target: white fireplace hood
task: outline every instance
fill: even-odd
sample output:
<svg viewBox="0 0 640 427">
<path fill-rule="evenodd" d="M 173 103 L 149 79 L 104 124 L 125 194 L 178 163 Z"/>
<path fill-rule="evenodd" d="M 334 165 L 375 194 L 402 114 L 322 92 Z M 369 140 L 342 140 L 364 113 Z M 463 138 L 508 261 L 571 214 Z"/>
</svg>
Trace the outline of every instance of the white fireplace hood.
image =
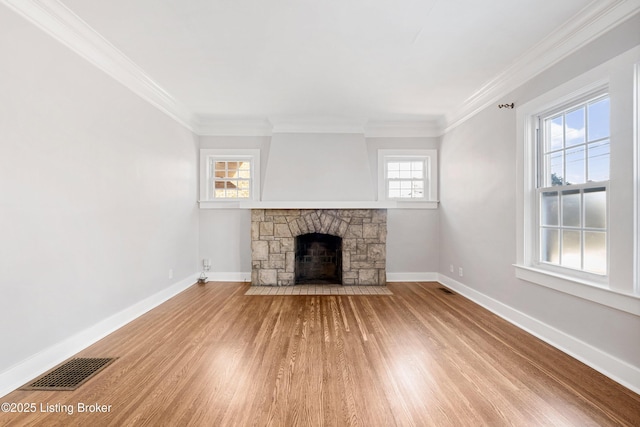
<svg viewBox="0 0 640 427">
<path fill-rule="evenodd" d="M 381 203 L 376 201 L 375 177 L 373 176 L 364 135 L 355 133 L 346 134 L 320 133 L 274 133 L 272 137 L 264 177 L 261 202 L 241 203 L 243 205 L 265 208 L 369 208 L 390 206 L 395 203 Z"/>
</svg>

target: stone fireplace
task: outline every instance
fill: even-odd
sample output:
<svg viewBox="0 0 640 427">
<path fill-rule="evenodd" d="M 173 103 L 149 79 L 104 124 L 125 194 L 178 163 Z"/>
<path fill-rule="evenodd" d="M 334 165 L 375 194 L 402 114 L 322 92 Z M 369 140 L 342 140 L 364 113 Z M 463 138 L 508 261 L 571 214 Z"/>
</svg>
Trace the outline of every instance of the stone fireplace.
<svg viewBox="0 0 640 427">
<path fill-rule="evenodd" d="M 299 283 L 319 283 L 351 285 L 386 285 L 386 249 L 387 215 L 386 209 L 253 209 L 251 226 L 252 246 L 252 285 L 289 286 Z"/>
</svg>

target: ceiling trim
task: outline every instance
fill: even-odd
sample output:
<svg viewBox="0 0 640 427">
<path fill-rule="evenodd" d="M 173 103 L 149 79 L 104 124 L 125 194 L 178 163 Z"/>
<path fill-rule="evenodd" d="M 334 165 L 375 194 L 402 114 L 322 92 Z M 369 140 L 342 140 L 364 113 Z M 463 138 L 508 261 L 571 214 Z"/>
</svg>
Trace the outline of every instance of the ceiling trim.
<svg viewBox="0 0 640 427">
<path fill-rule="evenodd" d="M 442 133 L 447 133 L 475 115 L 490 105 L 497 102 L 509 93 L 611 29 L 628 19 L 640 11 L 640 0 L 595 0 L 535 46 L 520 57 L 512 64 L 486 83 L 466 100 L 459 108 L 447 115 L 446 126 Z"/>
<path fill-rule="evenodd" d="M 266 118 L 222 118 L 210 115 L 198 115 L 195 119 L 195 126 L 194 131 L 197 135 L 204 136 L 271 136 L 273 127 L 272 123 Z"/>
<path fill-rule="evenodd" d="M 166 114 L 196 134 L 201 135 L 229 135 L 268 136 L 275 132 L 364 133 L 368 137 L 387 137 L 438 136 L 448 132 L 518 87 L 640 11 L 640 0 L 595 0 L 567 22 L 523 55 L 498 75 L 487 82 L 456 109 L 448 114 L 444 123 L 416 122 L 384 122 L 360 120 L 321 121 L 317 119 L 275 120 L 271 118 L 249 119 L 222 119 L 195 114 L 173 97 L 131 60 L 58 0 L 0 0 L 4 4 L 37 26 Z"/>
<path fill-rule="evenodd" d="M 430 119 L 432 120 L 412 121 L 368 121 L 365 126 L 364 132 L 366 137 L 370 138 L 383 137 L 437 137 L 441 135 L 443 130 L 443 120 L 437 119 Z"/>
<path fill-rule="evenodd" d="M 0 0 L 4 4 L 25 18 L 116 80 L 190 130 L 194 131 L 192 112 L 174 98 L 131 60 L 58 0 Z"/>
</svg>

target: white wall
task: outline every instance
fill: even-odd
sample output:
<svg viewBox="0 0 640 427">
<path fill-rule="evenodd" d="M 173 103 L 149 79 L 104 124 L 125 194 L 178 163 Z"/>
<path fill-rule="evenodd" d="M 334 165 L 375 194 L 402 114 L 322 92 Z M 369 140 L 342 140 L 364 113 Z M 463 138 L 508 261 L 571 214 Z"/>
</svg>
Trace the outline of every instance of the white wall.
<svg viewBox="0 0 640 427">
<path fill-rule="evenodd" d="M 1 330 L 0 373 L 101 322 L 113 315 L 197 273 L 198 226 L 197 195 L 197 142 L 191 133 L 43 32 L 2 6 L 0 12 L 2 75 L 0 82 L 0 276 L 0 316 Z M 173 269 L 173 279 L 169 279 L 169 269 Z"/>
<path fill-rule="evenodd" d="M 516 261 L 516 233 L 517 190 L 516 149 L 516 113 L 491 106 L 445 135 L 441 141 L 440 162 L 441 171 L 440 244 L 440 273 L 447 279 L 455 279 L 464 291 L 499 308 L 504 303 L 507 312 L 515 313 L 548 333 L 546 337 L 564 349 L 573 348 L 575 356 L 616 376 L 616 371 L 634 374 L 634 378 L 615 378 L 636 388 L 640 383 L 640 317 L 635 315 L 564 293 L 517 279 L 513 265 Z M 520 105 L 552 89 L 640 43 L 640 16 L 636 17 L 604 36 L 502 99 Z M 631 262 L 633 223 L 631 204 L 633 189 L 631 153 L 632 139 L 628 135 L 616 140 L 621 145 L 612 148 L 620 153 L 612 156 L 612 216 L 611 244 L 612 264 L 617 270 L 612 275 L 613 287 L 631 288 L 632 266 Z M 632 86 L 632 63 L 629 69 L 616 77 L 613 90 L 617 91 L 620 77 L 627 82 L 629 92 Z M 626 111 L 618 111 L 630 120 L 631 102 L 627 102 Z M 456 275 L 459 267 L 465 269 L 463 278 Z M 454 266 L 455 274 L 449 271 L 450 264 Z"/>
<path fill-rule="evenodd" d="M 200 138 L 200 148 L 257 148 L 261 150 L 261 162 L 262 184 L 271 195 L 271 200 L 374 200 L 377 193 L 377 150 L 381 148 L 416 149 L 438 148 L 438 138 L 370 138 L 359 140 L 351 139 L 344 135 L 328 134 L 308 134 L 302 141 L 298 135 L 293 135 L 276 142 L 276 151 L 271 137 L 206 136 Z M 222 280 L 243 280 L 243 273 L 251 272 L 250 211 L 241 209 L 201 209 L 199 215 L 200 221 L 199 258 L 211 258 L 213 266 L 210 277 Z M 432 273 L 438 270 L 438 211 L 417 209 L 388 209 L 387 272 L 392 276 L 397 273 Z M 315 160 L 320 157 L 322 162 L 316 161 L 316 174 L 312 179 L 314 186 L 319 186 L 312 195 L 306 196 L 300 193 L 309 183 L 300 172 L 297 182 L 288 187 L 283 186 L 281 170 L 303 164 L 309 168 L 309 159 Z M 357 181 L 359 193 L 345 193 L 334 196 L 332 192 L 341 182 Z M 340 176 L 340 180 L 330 179 L 326 189 L 321 186 L 322 177 Z M 332 163 L 333 158 L 350 161 Z M 353 181 L 350 174 L 355 171 Z M 303 142 L 295 147 L 296 141 Z M 325 165 L 318 170 L 317 165 Z M 356 170 L 349 165 L 357 165 Z"/>
</svg>

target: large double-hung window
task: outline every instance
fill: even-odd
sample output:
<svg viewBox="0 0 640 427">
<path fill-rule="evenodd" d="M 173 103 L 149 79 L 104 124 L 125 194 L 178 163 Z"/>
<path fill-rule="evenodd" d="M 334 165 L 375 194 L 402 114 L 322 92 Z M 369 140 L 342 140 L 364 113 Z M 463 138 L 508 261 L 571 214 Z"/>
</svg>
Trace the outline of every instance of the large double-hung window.
<svg viewBox="0 0 640 427">
<path fill-rule="evenodd" d="M 608 95 L 603 92 L 592 94 L 584 99 L 553 109 L 538 116 L 537 171 L 536 199 L 537 203 L 537 255 L 540 264 L 565 268 L 602 276 L 608 275 L 608 199 L 610 143 L 610 104 Z"/>
</svg>

